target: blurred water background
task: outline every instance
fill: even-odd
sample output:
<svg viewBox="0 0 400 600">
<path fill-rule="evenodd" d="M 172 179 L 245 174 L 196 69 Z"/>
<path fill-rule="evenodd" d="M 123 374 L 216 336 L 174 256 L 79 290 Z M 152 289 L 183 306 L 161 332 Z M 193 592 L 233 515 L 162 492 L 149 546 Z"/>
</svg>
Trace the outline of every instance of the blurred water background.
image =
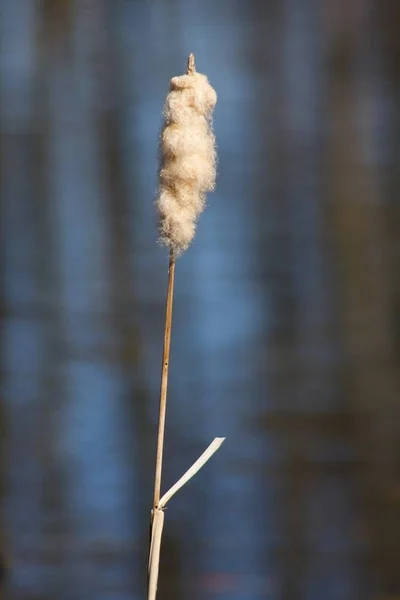
<svg viewBox="0 0 400 600">
<path fill-rule="evenodd" d="M 219 149 L 218 186 L 201 221 L 196 240 L 177 266 L 163 490 L 174 482 L 216 435 L 228 440 L 205 468 L 171 502 L 165 520 L 159 599 L 394 600 L 400 597 L 400 205 L 400 2 L 389 0 L 0 0 L 1 348 L 1 542 L 9 574 L 4 598 L 15 600 L 134 600 L 144 597 L 149 515 L 151 504 L 168 256 L 158 245 L 153 199 L 157 180 L 157 142 L 170 77 L 184 72 L 189 51 L 196 54 L 198 70 L 206 73 L 219 94 L 214 123 Z"/>
</svg>

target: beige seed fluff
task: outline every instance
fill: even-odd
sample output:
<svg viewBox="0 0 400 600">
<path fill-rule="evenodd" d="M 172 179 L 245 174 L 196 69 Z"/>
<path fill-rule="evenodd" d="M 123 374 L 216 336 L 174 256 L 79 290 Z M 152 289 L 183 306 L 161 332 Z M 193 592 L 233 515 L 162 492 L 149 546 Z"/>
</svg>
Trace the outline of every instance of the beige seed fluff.
<svg viewBox="0 0 400 600">
<path fill-rule="evenodd" d="M 212 115 L 217 99 L 216 93 L 209 83 L 206 76 L 195 71 L 194 56 L 190 55 L 186 75 L 171 78 L 169 93 L 164 108 L 164 122 L 160 142 L 159 188 L 156 203 L 159 215 L 160 241 L 169 248 L 173 255 L 177 256 L 186 250 L 194 238 L 197 221 L 205 206 L 205 193 L 214 190 L 216 174 L 216 160 L 215 139 L 212 129 Z"/>
</svg>

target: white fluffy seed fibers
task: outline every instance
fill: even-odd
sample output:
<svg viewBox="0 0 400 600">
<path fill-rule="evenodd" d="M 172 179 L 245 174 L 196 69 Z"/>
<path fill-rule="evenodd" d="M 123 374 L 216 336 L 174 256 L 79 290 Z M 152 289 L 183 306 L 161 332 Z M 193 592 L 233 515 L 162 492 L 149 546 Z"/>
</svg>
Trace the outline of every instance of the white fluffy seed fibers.
<svg viewBox="0 0 400 600">
<path fill-rule="evenodd" d="M 169 248 L 174 256 L 178 256 L 187 249 L 194 238 L 197 220 L 205 206 L 205 193 L 214 190 L 216 173 L 216 159 L 215 142 L 211 120 L 217 97 L 216 93 L 209 83 L 206 76 L 195 71 L 194 66 L 194 57 L 190 55 L 187 75 L 172 78 L 164 110 L 164 123 L 160 143 L 160 156 L 159 187 L 156 203 L 159 213 L 160 241 Z"/>
</svg>

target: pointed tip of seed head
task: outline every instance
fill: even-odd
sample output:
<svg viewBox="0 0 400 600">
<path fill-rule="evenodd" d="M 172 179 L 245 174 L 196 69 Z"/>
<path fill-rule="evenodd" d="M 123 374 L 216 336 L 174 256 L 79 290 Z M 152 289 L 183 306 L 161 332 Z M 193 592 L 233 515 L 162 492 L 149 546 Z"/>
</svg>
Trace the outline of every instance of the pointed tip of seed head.
<svg viewBox="0 0 400 600">
<path fill-rule="evenodd" d="M 195 54 L 191 53 L 188 58 L 187 67 L 187 73 L 188 75 L 192 74 L 196 72 L 195 59 L 194 55 Z"/>
</svg>

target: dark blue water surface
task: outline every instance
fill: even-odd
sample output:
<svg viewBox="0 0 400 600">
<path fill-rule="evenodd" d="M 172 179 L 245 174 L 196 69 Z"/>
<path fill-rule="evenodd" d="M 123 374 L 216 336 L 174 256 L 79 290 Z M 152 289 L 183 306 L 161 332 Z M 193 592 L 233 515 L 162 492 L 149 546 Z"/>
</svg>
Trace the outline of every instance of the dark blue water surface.
<svg viewBox="0 0 400 600">
<path fill-rule="evenodd" d="M 226 442 L 204 469 L 172 499 L 166 513 L 159 598 L 314 600 L 357 600 L 399 593 L 400 585 L 394 566 L 400 558 L 398 527 L 398 403 L 396 304 L 398 300 L 398 251 L 393 204 L 396 138 L 396 91 L 390 69 L 390 43 L 384 44 L 384 26 L 366 0 L 348 7 L 344 3 L 291 0 L 265 2 L 160 0 L 90 0 L 49 4 L 1 0 L 0 37 L 3 354 L 2 387 L 5 455 L 4 548 L 10 570 L 9 598 L 112 599 L 144 598 L 148 526 L 151 505 L 168 256 L 158 245 L 153 201 L 157 183 L 157 147 L 163 106 L 170 78 L 184 71 L 188 52 L 195 52 L 198 70 L 206 73 L 219 94 L 214 123 L 220 161 L 217 187 L 200 222 L 194 244 L 177 263 L 163 486 L 166 491 L 216 436 L 226 436 Z"/>
</svg>

